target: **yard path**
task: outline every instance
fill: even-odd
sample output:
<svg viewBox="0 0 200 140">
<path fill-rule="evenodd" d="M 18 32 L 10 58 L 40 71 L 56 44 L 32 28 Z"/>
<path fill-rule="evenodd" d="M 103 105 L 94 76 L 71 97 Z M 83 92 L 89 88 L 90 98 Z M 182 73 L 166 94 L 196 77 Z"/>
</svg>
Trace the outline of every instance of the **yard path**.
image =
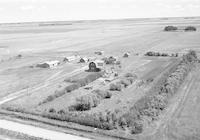
<svg viewBox="0 0 200 140">
<path fill-rule="evenodd" d="M 30 136 L 38 137 L 40 138 L 52 140 L 90 140 L 87 138 L 85 138 L 77 136 L 64 133 L 51 130 L 46 130 L 48 129 L 41 128 L 34 126 L 25 124 L 21 124 L 19 123 L 6 120 L 0 120 L 0 128 L 6 129 L 8 130 L 17 132 L 29 135 Z M 1 139 L 1 135 L 0 137 Z"/>
</svg>

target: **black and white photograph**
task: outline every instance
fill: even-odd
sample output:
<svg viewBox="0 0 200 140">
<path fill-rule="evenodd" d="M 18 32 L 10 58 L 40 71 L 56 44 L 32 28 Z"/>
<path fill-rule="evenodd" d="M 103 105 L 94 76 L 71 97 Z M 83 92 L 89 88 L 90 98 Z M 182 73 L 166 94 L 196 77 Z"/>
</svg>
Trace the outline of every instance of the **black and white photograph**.
<svg viewBox="0 0 200 140">
<path fill-rule="evenodd" d="M 0 0 L 0 140 L 200 140 L 200 0 Z"/>
</svg>

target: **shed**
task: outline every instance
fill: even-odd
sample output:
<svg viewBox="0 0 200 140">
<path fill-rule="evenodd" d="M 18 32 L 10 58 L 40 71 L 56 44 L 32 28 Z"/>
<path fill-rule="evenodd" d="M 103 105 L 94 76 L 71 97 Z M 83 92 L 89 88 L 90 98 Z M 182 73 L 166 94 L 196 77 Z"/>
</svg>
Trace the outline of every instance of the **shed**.
<svg viewBox="0 0 200 140">
<path fill-rule="evenodd" d="M 73 56 L 69 56 L 64 58 L 63 61 L 64 62 L 70 62 L 78 59 L 79 58 L 81 57 L 74 55 Z"/>
<path fill-rule="evenodd" d="M 79 63 L 85 63 L 89 61 L 89 59 L 85 57 L 81 58 L 80 57 Z"/>
<path fill-rule="evenodd" d="M 125 57 L 129 57 L 130 55 L 131 54 L 127 52 L 122 56 Z"/>
</svg>

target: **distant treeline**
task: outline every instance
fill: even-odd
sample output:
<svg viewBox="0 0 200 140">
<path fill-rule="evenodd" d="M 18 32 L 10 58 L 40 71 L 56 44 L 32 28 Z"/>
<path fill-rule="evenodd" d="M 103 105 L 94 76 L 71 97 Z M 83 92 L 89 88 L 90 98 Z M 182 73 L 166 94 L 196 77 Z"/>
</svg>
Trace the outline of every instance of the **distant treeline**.
<svg viewBox="0 0 200 140">
<path fill-rule="evenodd" d="M 177 31 L 178 29 L 178 27 L 174 26 L 166 26 L 164 29 L 164 31 Z M 197 30 L 196 27 L 192 26 L 188 26 L 184 28 L 184 31 L 196 31 Z"/>
<path fill-rule="evenodd" d="M 166 56 L 174 57 L 178 57 L 178 53 L 171 53 L 173 54 L 163 53 L 150 51 L 146 53 L 145 56 L 159 56 L 168 57 Z"/>
</svg>

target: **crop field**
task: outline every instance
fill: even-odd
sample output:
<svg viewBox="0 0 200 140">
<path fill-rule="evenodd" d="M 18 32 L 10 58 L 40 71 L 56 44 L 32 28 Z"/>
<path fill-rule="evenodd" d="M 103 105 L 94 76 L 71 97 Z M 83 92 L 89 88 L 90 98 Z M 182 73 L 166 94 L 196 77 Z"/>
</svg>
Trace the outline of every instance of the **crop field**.
<svg viewBox="0 0 200 140">
<path fill-rule="evenodd" d="M 199 64 L 200 38 L 200 18 L 171 18 L 167 19 L 148 19 L 97 21 L 92 21 L 72 22 L 60 25 L 56 21 L 54 24 L 36 23 L 6 24 L 0 24 L 0 116 L 12 120 L 20 119 L 26 124 L 33 124 L 44 128 L 51 129 L 95 139 L 153 139 L 151 140 L 164 139 L 175 140 L 200 139 L 200 133 L 199 104 L 200 98 L 198 94 L 200 90 Z M 90 71 L 89 65 L 93 62 L 103 62 L 102 67 L 95 71 Z M 194 26 L 196 30 L 189 31 L 184 29 L 189 26 Z M 87 61 L 81 62 L 81 58 L 88 58 Z M 39 67 L 42 63 L 50 67 Z M 97 51 L 104 52 L 98 56 Z M 70 58 L 75 58 L 72 60 L 66 60 Z M 170 27 L 175 25 L 177 28 Z M 164 30 L 166 26 L 168 30 Z"/>
</svg>

